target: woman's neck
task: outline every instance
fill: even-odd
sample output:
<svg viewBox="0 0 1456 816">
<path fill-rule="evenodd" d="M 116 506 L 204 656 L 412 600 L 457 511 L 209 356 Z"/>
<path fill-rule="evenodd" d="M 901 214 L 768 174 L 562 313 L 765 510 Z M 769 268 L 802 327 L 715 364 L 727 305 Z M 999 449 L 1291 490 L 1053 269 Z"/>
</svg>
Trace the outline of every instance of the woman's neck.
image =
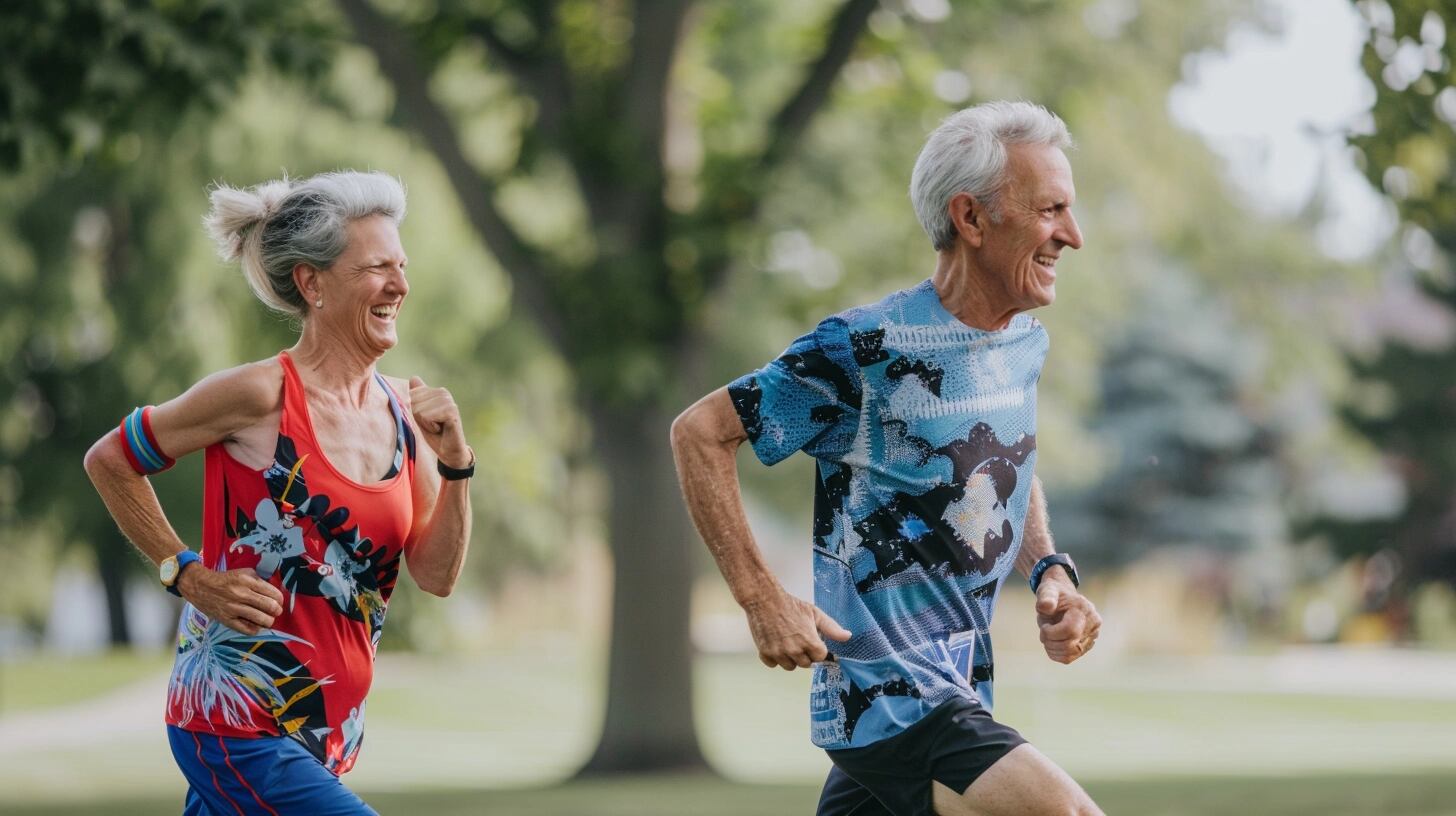
<svg viewBox="0 0 1456 816">
<path fill-rule="evenodd" d="M 363 407 L 371 391 L 377 361 L 381 355 L 370 353 L 338 339 L 324 336 L 323 332 L 305 323 L 299 341 L 288 351 L 306 386 L 312 390 L 334 395 Z"/>
</svg>

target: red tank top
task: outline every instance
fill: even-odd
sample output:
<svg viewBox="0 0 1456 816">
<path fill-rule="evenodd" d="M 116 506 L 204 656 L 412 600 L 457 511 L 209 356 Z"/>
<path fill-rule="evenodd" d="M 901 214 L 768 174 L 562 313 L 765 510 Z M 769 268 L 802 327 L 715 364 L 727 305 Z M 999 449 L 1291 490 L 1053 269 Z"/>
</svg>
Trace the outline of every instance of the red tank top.
<svg viewBox="0 0 1456 816">
<path fill-rule="evenodd" d="M 336 775 L 351 769 L 363 737 L 365 698 L 371 684 L 374 657 L 406 539 L 413 522 L 414 435 L 394 392 L 379 374 L 375 379 L 388 397 L 396 422 L 395 462 L 382 481 L 362 485 L 342 475 L 328 461 L 315 438 L 302 383 L 286 351 L 278 355 L 284 374 L 282 410 L 274 463 L 260 471 L 235 461 L 220 442 L 206 448 L 202 563 L 215 570 L 249 567 L 282 591 L 284 610 L 270 629 L 249 637 L 212 621 L 187 603 L 179 623 L 178 650 L 168 689 L 167 722 L 184 729 L 237 737 L 280 735 L 298 740 Z"/>
</svg>

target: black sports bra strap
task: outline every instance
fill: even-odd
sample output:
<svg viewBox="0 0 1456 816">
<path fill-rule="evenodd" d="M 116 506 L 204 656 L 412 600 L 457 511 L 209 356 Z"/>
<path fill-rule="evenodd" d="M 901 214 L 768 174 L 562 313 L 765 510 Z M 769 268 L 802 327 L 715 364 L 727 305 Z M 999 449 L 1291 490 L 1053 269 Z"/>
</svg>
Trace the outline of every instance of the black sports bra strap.
<svg viewBox="0 0 1456 816">
<path fill-rule="evenodd" d="M 382 376 L 376 372 L 375 378 L 387 396 L 392 414 L 395 420 L 396 430 L 395 450 L 391 465 L 382 480 L 392 479 L 402 469 L 407 449 L 410 456 L 413 457 L 413 446 L 410 442 L 408 425 L 405 421 L 402 409 L 393 390 Z"/>
</svg>

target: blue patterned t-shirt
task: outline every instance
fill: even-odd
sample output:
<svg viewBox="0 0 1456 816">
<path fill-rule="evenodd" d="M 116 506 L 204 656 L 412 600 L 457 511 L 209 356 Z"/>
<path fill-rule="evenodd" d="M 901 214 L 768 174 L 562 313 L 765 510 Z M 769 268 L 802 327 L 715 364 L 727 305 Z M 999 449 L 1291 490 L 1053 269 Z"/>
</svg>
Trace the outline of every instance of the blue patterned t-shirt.
<svg viewBox="0 0 1456 816">
<path fill-rule="evenodd" d="M 997 593 L 1019 550 L 1035 460 L 1036 387 L 1049 341 L 1039 321 L 1022 313 L 999 331 L 981 331 L 962 324 L 944 308 L 930 280 L 877 302 L 827 318 L 766 366 L 729 384 L 729 393 L 758 459 L 771 466 L 801 449 L 817 460 L 813 537 L 815 604 L 854 634 L 847 643 L 828 642 L 834 660 L 815 665 L 810 704 L 813 743 L 825 749 L 861 747 L 900 733 L 947 699 L 976 696 L 966 676 L 972 643 L 987 638 Z"/>
</svg>

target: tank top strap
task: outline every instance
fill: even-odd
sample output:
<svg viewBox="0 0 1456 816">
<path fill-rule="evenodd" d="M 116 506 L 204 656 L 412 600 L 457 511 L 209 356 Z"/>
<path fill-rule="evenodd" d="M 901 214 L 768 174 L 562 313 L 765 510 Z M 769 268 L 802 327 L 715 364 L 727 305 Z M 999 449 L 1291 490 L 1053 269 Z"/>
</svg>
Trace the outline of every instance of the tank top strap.
<svg viewBox="0 0 1456 816">
<path fill-rule="evenodd" d="M 301 430 L 307 430 L 307 438 L 311 439 L 313 435 L 308 413 L 305 392 L 301 378 L 288 352 L 284 350 L 279 352 L 278 358 L 284 373 L 283 384 L 283 396 L 280 420 L 280 433 L 297 439 Z M 301 422 L 306 428 L 298 428 Z"/>
<path fill-rule="evenodd" d="M 384 479 L 390 479 L 403 468 L 406 461 L 413 462 L 415 458 L 415 441 L 411 427 L 405 417 L 398 396 L 382 374 L 376 372 L 374 376 L 389 400 L 390 408 L 396 424 L 396 439 L 395 452 L 392 464 Z"/>
</svg>

